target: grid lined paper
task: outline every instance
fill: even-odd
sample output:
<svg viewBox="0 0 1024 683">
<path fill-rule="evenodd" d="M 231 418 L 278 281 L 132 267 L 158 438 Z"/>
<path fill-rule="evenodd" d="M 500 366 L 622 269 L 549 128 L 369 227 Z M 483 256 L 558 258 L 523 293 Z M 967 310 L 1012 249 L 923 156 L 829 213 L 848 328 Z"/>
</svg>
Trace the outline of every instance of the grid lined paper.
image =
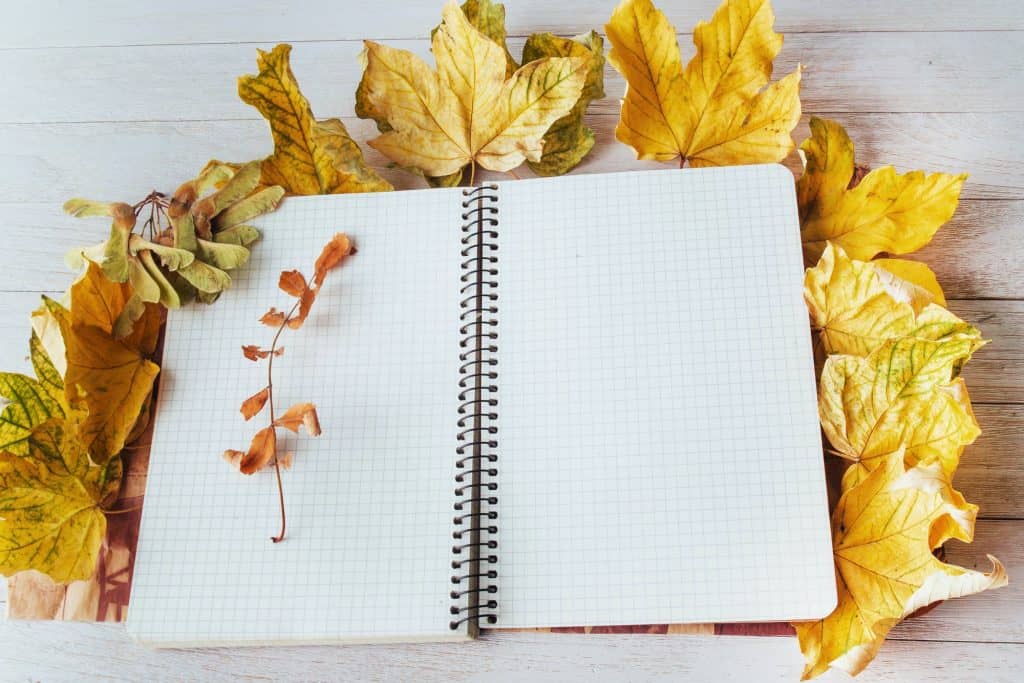
<svg viewBox="0 0 1024 683">
<path fill-rule="evenodd" d="M 460 192 L 454 189 L 411 192 L 287 199 L 279 210 L 258 222 L 264 236 L 222 300 L 212 307 L 194 305 L 170 315 L 128 627 L 143 642 L 164 646 L 466 638 L 465 627 L 453 633 L 448 625 L 458 368 Z M 266 366 L 243 359 L 241 344 L 269 344 L 273 330 L 256 322 L 269 305 L 287 309 L 289 297 L 276 288 L 279 271 L 297 268 L 311 276 L 313 260 L 336 230 L 349 233 L 360 252 L 329 276 L 304 328 L 281 335 L 285 353 L 275 364 L 274 386 L 279 410 L 299 400 L 316 402 L 324 432 L 317 438 L 280 431 L 279 449 L 295 451 L 294 467 L 283 474 L 289 526 L 287 540 L 275 546 L 269 539 L 279 528 L 276 484 L 272 469 L 246 478 L 220 459 L 224 448 L 244 449 L 266 416 L 244 422 L 237 409 L 244 398 L 264 387 Z"/>
<path fill-rule="evenodd" d="M 807 314 L 802 303 L 802 261 L 792 175 L 780 165 L 581 176 L 501 183 L 500 244 L 500 532 L 499 627 L 520 627 L 782 620 L 821 617 L 835 606 L 835 586 Z"/>
</svg>

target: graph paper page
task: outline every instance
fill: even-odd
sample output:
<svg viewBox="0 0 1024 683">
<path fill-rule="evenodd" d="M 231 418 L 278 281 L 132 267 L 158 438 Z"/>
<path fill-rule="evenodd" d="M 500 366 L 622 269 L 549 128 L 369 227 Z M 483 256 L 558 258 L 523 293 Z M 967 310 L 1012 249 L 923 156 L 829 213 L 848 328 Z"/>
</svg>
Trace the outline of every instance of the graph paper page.
<svg viewBox="0 0 1024 683">
<path fill-rule="evenodd" d="M 500 533 L 499 628 L 779 620 L 821 617 L 835 606 L 835 587 L 807 314 L 802 301 L 802 263 L 792 175 L 780 165 L 581 176 L 500 184 Z"/>
<path fill-rule="evenodd" d="M 158 646 L 436 639 L 466 636 L 449 630 L 453 487 L 457 409 L 461 196 L 458 190 L 425 191 L 290 199 L 258 223 L 264 238 L 253 246 L 251 263 L 236 272 L 232 288 L 213 306 L 193 305 L 170 314 L 128 627 L 138 639 Z M 243 359 L 242 344 L 269 345 L 274 330 L 257 322 L 269 306 L 288 309 L 290 298 L 276 287 L 280 270 L 298 269 L 309 275 L 321 248 L 337 230 L 350 234 L 359 252 L 329 276 L 304 327 L 282 333 L 283 354 L 274 364 L 274 392 L 279 411 L 300 400 L 316 403 L 323 432 L 317 439 L 280 430 L 279 450 L 295 452 L 293 468 L 283 473 L 288 522 L 287 540 L 275 546 L 269 539 L 280 527 L 274 468 L 247 477 L 231 469 L 220 457 L 225 448 L 245 449 L 255 431 L 266 424 L 264 414 L 244 423 L 237 407 L 266 383 L 266 365 Z"/>
</svg>

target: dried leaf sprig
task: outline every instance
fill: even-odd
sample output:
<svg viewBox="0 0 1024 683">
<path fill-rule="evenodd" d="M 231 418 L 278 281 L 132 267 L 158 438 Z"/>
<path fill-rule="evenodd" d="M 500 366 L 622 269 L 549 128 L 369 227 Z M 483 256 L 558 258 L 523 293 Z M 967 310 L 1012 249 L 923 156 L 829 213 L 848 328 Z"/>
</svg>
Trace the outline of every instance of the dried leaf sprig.
<svg viewBox="0 0 1024 683">
<path fill-rule="evenodd" d="M 269 424 L 254 435 L 247 451 L 226 450 L 223 455 L 224 459 L 244 474 L 251 475 L 270 465 L 274 466 L 279 496 L 281 524 L 279 533 L 271 538 L 276 544 L 284 539 L 286 530 L 286 514 L 281 469 L 291 467 L 292 453 L 279 454 L 276 429 L 284 428 L 297 434 L 303 425 L 310 436 L 319 436 L 321 430 L 315 404 L 307 402 L 296 403 L 279 415 L 275 412 L 273 377 L 274 359 L 282 355 L 285 348 L 277 345 L 285 328 L 298 329 L 303 325 L 328 273 L 356 251 L 350 239 L 343 233 L 337 233 L 326 245 L 315 263 L 313 279 L 310 283 L 298 270 L 282 271 L 278 284 L 280 289 L 296 299 L 287 313 L 272 307 L 260 318 L 260 323 L 277 329 L 268 349 L 249 344 L 242 347 L 244 357 L 255 362 L 267 360 L 267 376 L 265 386 L 241 403 L 240 411 L 245 420 L 250 420 L 269 405 Z"/>
</svg>

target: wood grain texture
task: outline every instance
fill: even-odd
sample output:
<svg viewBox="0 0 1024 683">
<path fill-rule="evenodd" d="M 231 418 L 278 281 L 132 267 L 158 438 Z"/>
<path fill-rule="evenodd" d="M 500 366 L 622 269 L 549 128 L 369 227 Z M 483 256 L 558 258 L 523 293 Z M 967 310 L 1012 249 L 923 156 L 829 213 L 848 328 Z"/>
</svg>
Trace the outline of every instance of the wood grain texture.
<svg viewBox="0 0 1024 683">
<path fill-rule="evenodd" d="M 1024 112 L 1024 79 L 1017 77 L 1024 69 L 1024 32 L 1005 31 L 980 34 L 967 32 L 901 33 L 830 33 L 790 35 L 774 67 L 780 75 L 791 71 L 801 62 L 806 68 L 800 96 L 805 110 L 836 112 Z M 235 96 L 235 77 L 254 71 L 256 49 L 273 47 L 267 43 L 130 46 L 5 51 L 5 69 L 20 75 L 18 97 L 0 98 L 0 123 L 198 120 L 252 118 L 252 111 Z M 319 116 L 352 114 L 354 107 L 354 87 L 338 87 L 342 83 L 358 84 L 362 69 L 357 58 L 362 48 L 361 40 L 310 42 L 293 51 L 291 62 L 299 82 Z M 625 82 L 609 65 L 604 76 L 609 97 L 591 104 L 593 113 L 617 113 Z M 389 46 L 410 50 L 426 58 L 429 54 L 428 40 L 388 40 Z M 508 40 L 513 54 L 521 53 L 523 39 Z"/>
<path fill-rule="evenodd" d="M 19 245 L 19 258 L 0 270 L 0 291 L 38 291 L 59 286 L 69 273 L 62 256 L 73 248 L 94 244 L 106 239 L 109 224 L 100 218 L 76 219 L 65 215 L 60 208 L 63 200 L 75 196 L 109 200 L 136 200 L 155 188 L 174 188 L 175 180 L 148 183 L 134 173 L 119 181 L 120 171 L 99 168 L 96 173 L 83 175 L 81 185 L 95 186 L 93 191 L 68 191 L 48 201 L 0 203 L 0 220 L 5 236 Z M 928 263 L 936 273 L 948 297 L 954 299 L 1016 299 L 1024 296 L 1024 262 L 1014 250 L 1005 247 L 1024 241 L 1024 201 L 1004 201 L 964 200 L 950 223 L 942 228 L 928 247 L 907 257 Z M 381 172 L 400 187 L 418 186 L 419 179 L 400 171 L 383 168 Z M 589 163 L 580 168 L 579 173 L 619 170 L 631 167 L 628 161 L 617 166 L 610 163 Z M 102 189 L 102 179 L 112 181 L 104 187 L 132 184 L 128 190 L 116 197 Z M 1018 313 L 1003 324 L 998 313 L 992 319 L 1008 332 L 1011 325 L 1022 322 Z M 176 164 L 182 166 L 175 178 L 188 177 L 196 166 L 192 164 Z M 172 172 L 162 165 L 154 175 L 170 177 Z M 647 162 L 633 162 L 637 167 Z M 239 159 L 253 158 L 239 155 Z"/>
<path fill-rule="evenodd" d="M 279 0 L 224 0 L 212 4 L 203 0 L 177 0 L 173 16 L 148 4 L 124 0 L 78 5 L 60 0 L 40 0 L 21 7 L 19 20 L 0 23 L 0 48 L 22 48 L 100 46 L 129 43 L 137 45 L 289 41 L 299 42 L 371 38 L 422 38 L 439 20 L 441 3 L 436 0 L 377 0 L 372 11 L 353 21 L 351 6 L 345 3 L 319 3 L 312 21 L 309 14 Z M 953 0 L 905 0 L 897 4 L 887 0 L 817 0 L 775 0 L 776 29 L 785 33 L 891 31 L 999 31 L 1024 29 L 1024 14 L 1010 11 L 1005 0 L 974 0 L 966 3 Z M 554 3 L 549 0 L 517 0 L 507 2 L 506 24 L 510 35 L 523 36 L 543 30 L 571 36 L 592 28 L 601 29 L 616 2 L 572 2 Z M 714 3 L 686 0 L 663 0 L 657 4 L 681 31 L 711 17 Z M 104 26 L 104 31 L 83 30 L 83 26 Z M 178 17 L 189 17 L 202 20 L 180 21 Z"/>
<path fill-rule="evenodd" d="M 1024 14 L 1009 0 L 903 0 L 775 0 L 777 28 L 788 34 L 776 71 L 780 74 L 805 64 L 804 112 L 820 112 L 844 123 L 856 144 L 858 161 L 874 166 L 970 173 L 956 217 L 915 257 L 932 265 L 958 314 L 979 325 L 991 340 L 964 371 L 984 434 L 965 453 L 955 485 L 982 508 L 974 545 L 950 544 L 948 560 L 982 568 L 988 551 L 1008 563 L 1011 587 L 947 604 L 898 627 L 860 681 L 1018 681 L 1024 668 L 1024 596 L 1017 583 L 1024 545 L 1024 183 Z M 440 16 L 441 0 L 379 0 L 371 10 L 356 11 L 351 3 L 321 1 L 292 4 L 278 0 L 180 0 L 173 5 L 124 0 L 88 4 L 35 0 L 5 14 L 0 30 L 6 98 L 0 99 L 0 222 L 5 240 L 0 255 L 0 369 L 26 371 L 27 314 L 38 305 L 38 292 L 60 293 L 71 280 L 60 259 L 68 248 L 101 240 L 107 231 L 102 221 L 76 221 L 60 214 L 60 204 L 70 196 L 118 199 L 139 198 L 153 188 L 171 189 L 213 157 L 246 161 L 271 151 L 266 124 L 235 96 L 235 79 L 255 68 L 255 48 L 295 41 L 294 69 L 319 116 L 342 116 L 361 144 L 375 133 L 373 125 L 351 117 L 360 38 L 374 38 L 427 55 L 425 36 Z M 473 644 L 153 652 L 134 645 L 117 626 L 0 623 L 0 680 L 230 680 L 245 679 L 364 680 L 624 680 L 675 679 L 796 680 L 801 664 L 795 642 L 787 638 L 490 634 Z M 513 53 L 530 32 L 549 30 L 565 35 L 601 27 L 616 2 L 518 0 L 506 4 Z M 606 100 L 596 104 L 587 120 L 597 133 L 598 145 L 577 173 L 666 167 L 635 160 L 631 150 L 615 142 L 613 132 L 624 83 L 609 69 Z M 709 17 L 718 0 L 659 0 L 680 32 Z M 370 149 L 366 158 L 400 189 L 421 186 Z M 680 35 L 684 59 L 693 54 L 689 34 Z M 144 478 L 135 472 L 128 483 L 137 490 Z M 806 137 L 806 114 L 794 137 Z"/>
<path fill-rule="evenodd" d="M 111 192 L 111 188 L 121 188 L 130 196 L 143 195 L 154 187 L 176 187 L 182 178 L 193 174 L 212 157 L 245 161 L 271 153 L 271 141 L 267 126 L 252 109 L 244 108 L 245 119 L 226 121 L 177 121 L 106 123 L 0 124 L 0 204 L 24 201 L 60 203 L 71 196 L 91 196 Z M 823 113 L 842 122 L 855 142 L 858 162 L 874 167 L 891 164 L 902 172 L 915 169 L 970 174 L 961 196 L 965 199 L 1024 199 L 1024 130 L 1016 113 L 865 114 Z M 666 168 L 673 166 L 636 160 L 634 152 L 613 138 L 618 115 L 588 115 L 586 123 L 596 131 L 597 146 L 574 173 Z M 387 158 L 363 144 L 367 160 L 400 189 L 425 187 L 424 181 L 416 176 L 392 168 Z M 378 135 L 374 123 L 348 116 L 342 118 L 354 138 L 361 143 Z M 808 137 L 807 113 L 793 135 L 798 143 Z M 797 172 L 800 164 L 795 154 L 786 162 Z M 343 113 L 317 108 L 321 117 Z M 113 155 L 119 163 L 96 163 Z M 516 173 L 529 176 L 526 167 Z"/>
<path fill-rule="evenodd" d="M 453 681 L 528 681 L 540 683 L 584 680 L 602 682 L 674 680 L 796 681 L 803 663 L 793 639 L 737 636 L 715 637 L 674 635 L 593 635 L 506 633 L 488 635 L 476 642 L 453 645 L 379 645 L 375 646 L 260 648 L 245 650 L 202 650 L 148 651 L 130 641 L 120 626 L 47 623 L 0 623 L 0 639 L 5 645 L 6 674 L 12 680 L 64 680 L 99 679 L 111 681 L 181 680 L 185 681 L 290 680 L 319 681 L 407 681 L 449 683 Z M 988 683 L 1017 683 L 1024 660 L 1024 645 L 1000 643 L 925 642 L 892 640 L 886 643 L 870 668 L 857 678 L 858 682 L 924 681 L 984 681 Z M 851 680 L 834 672 L 817 679 L 823 683 Z"/>
</svg>

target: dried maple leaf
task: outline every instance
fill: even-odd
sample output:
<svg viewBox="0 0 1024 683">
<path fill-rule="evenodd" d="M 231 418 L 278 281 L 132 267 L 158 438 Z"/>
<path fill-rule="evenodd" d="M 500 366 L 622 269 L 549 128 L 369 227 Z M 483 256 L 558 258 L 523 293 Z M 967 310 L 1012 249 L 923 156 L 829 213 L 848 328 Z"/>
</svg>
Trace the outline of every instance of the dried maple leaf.
<svg viewBox="0 0 1024 683">
<path fill-rule="evenodd" d="M 38 336 L 33 332 L 30 341 L 30 358 L 36 374 L 35 378 L 15 373 L 0 373 L 0 397 L 9 401 L 0 414 L 0 451 L 20 456 L 28 455 L 29 449 L 29 437 L 38 426 L 55 417 L 63 417 L 66 409 L 63 379 L 46 353 Z"/>
<path fill-rule="evenodd" d="M 86 258 L 86 267 L 81 276 L 70 288 L 71 305 L 70 310 L 72 326 L 93 326 L 116 338 L 127 347 L 135 349 L 144 355 L 151 355 L 155 350 L 163 320 L 162 308 L 155 304 L 142 302 L 135 298 L 132 284 L 114 282 L 105 276 L 100 267 Z M 133 298 L 142 306 L 140 311 L 133 311 Z"/>
<path fill-rule="evenodd" d="M 79 430 L 79 435 L 93 460 L 99 464 L 105 464 L 122 450 L 149 399 L 159 367 L 147 359 L 138 349 L 132 348 L 113 338 L 101 328 L 90 325 L 74 324 L 72 314 L 55 301 L 44 298 L 44 302 L 60 327 L 65 348 L 66 370 L 64 379 L 66 400 L 71 404 L 82 402 L 89 412 Z"/>
<path fill-rule="evenodd" d="M 603 41 L 596 32 L 570 38 L 560 38 L 549 33 L 535 34 L 529 37 L 524 46 L 522 63 L 526 63 L 545 57 L 575 57 L 587 59 L 589 64 L 583 88 L 574 106 L 566 115 L 552 123 L 543 137 L 543 152 L 539 161 L 528 158 L 527 163 L 534 172 L 540 175 L 556 175 L 565 173 L 579 163 L 594 145 L 593 131 L 583 125 L 582 118 L 591 100 L 603 97 Z M 505 57 L 505 79 L 510 78 L 519 67 L 506 45 L 505 10 L 504 5 L 486 0 L 467 0 L 460 7 L 469 24 L 502 49 Z M 382 133 L 393 130 L 384 113 L 371 101 L 366 73 L 357 87 L 355 111 L 358 117 L 373 119 Z M 463 180 L 465 166 L 445 176 L 432 176 L 422 168 L 407 167 L 412 171 L 424 176 L 431 186 L 456 186 Z M 431 33 L 431 39 L 435 38 L 441 26 L 437 26 Z"/>
<path fill-rule="evenodd" d="M 927 244 L 938 229 L 951 218 L 956 208 L 966 174 L 925 173 L 920 170 L 898 175 L 892 165 L 870 171 L 851 190 L 849 187 L 855 171 L 853 144 L 843 127 L 834 121 L 811 117 L 811 136 L 800 145 L 806 168 L 796 183 L 805 258 L 811 263 L 818 258 L 829 241 L 843 248 L 852 258 L 866 260 L 882 252 L 901 254 L 916 250 Z"/>
<path fill-rule="evenodd" d="M 817 676 L 832 666 L 854 675 L 863 669 L 876 653 L 890 629 L 910 613 L 936 601 L 959 597 L 1006 585 L 1004 566 L 989 555 L 994 568 L 987 574 L 940 562 L 931 552 L 950 538 L 971 542 L 977 507 L 969 504 L 953 488 L 937 463 L 931 466 L 918 465 L 905 472 L 902 450 L 886 456 L 866 478 L 842 495 L 831 517 L 838 592 L 838 607 L 821 621 L 795 624 L 800 647 L 806 659 L 803 680 Z"/>
<path fill-rule="evenodd" d="M 392 190 L 392 186 L 366 165 L 358 146 L 338 119 L 315 120 L 309 104 L 301 92 L 289 65 L 290 45 L 280 43 L 270 52 L 258 51 L 257 62 L 259 74 L 239 77 L 238 92 L 242 100 L 258 109 L 270 125 L 274 141 L 274 153 L 261 163 L 262 183 L 268 185 L 281 185 L 289 194 L 301 195 L 380 191 Z"/>
<path fill-rule="evenodd" d="M 805 276 L 804 295 L 814 328 L 819 334 L 824 350 L 830 354 L 867 355 L 888 340 L 906 337 L 937 340 L 951 338 L 969 339 L 975 343 L 972 351 L 981 345 L 981 332 L 933 301 L 932 295 L 892 274 L 892 260 L 864 262 L 850 259 L 841 248 L 829 244 L 815 267 L 807 270 Z"/>
<path fill-rule="evenodd" d="M 628 81 L 615 137 L 635 149 L 638 158 L 666 161 L 681 157 L 680 165 L 704 166 L 780 162 L 794 147 L 790 134 L 799 119 L 801 110 L 799 98 L 800 69 L 769 85 L 773 60 L 782 47 L 783 37 L 773 31 L 774 15 L 768 0 L 725 0 L 708 23 L 700 22 L 692 33 L 697 52 L 684 71 L 675 29 L 650 0 L 624 0 L 615 10 L 605 30 L 612 49 L 607 59 Z"/>
<path fill-rule="evenodd" d="M 122 474 L 121 460 L 116 458 L 103 465 L 92 464 L 88 451 L 77 430 L 81 415 L 54 418 L 34 427 L 28 440 L 28 451 L 23 455 L 0 451 L 0 573 L 8 575 L 28 569 L 38 570 L 59 583 L 88 579 L 94 572 L 106 529 L 106 520 L 102 508 L 116 497 Z"/>
<path fill-rule="evenodd" d="M 904 450 L 908 465 L 939 463 L 948 476 L 952 476 L 964 448 L 980 434 L 963 380 L 956 377 L 956 372 L 972 353 L 976 343 L 968 338 L 935 341 L 905 337 L 884 343 L 866 357 L 836 355 L 828 357 L 820 377 L 819 411 L 822 427 L 828 439 L 839 455 L 854 462 L 843 476 L 843 488 L 847 489 L 862 479 L 891 453 Z"/>
<path fill-rule="evenodd" d="M 494 171 L 509 171 L 527 160 L 540 161 L 543 149 L 543 137 L 553 122 L 570 112 L 581 95 L 589 59 L 558 57 L 538 60 L 522 66 L 506 79 L 506 60 L 503 48 L 475 28 L 453 1 L 443 9 L 443 20 L 432 38 L 432 51 L 438 64 L 436 72 L 415 54 L 365 40 L 364 95 L 373 111 L 386 120 L 391 129 L 368 143 L 402 166 L 417 169 L 429 176 L 447 176 L 461 172 L 462 167 L 471 164 L 471 179 L 477 164 Z"/>
</svg>

